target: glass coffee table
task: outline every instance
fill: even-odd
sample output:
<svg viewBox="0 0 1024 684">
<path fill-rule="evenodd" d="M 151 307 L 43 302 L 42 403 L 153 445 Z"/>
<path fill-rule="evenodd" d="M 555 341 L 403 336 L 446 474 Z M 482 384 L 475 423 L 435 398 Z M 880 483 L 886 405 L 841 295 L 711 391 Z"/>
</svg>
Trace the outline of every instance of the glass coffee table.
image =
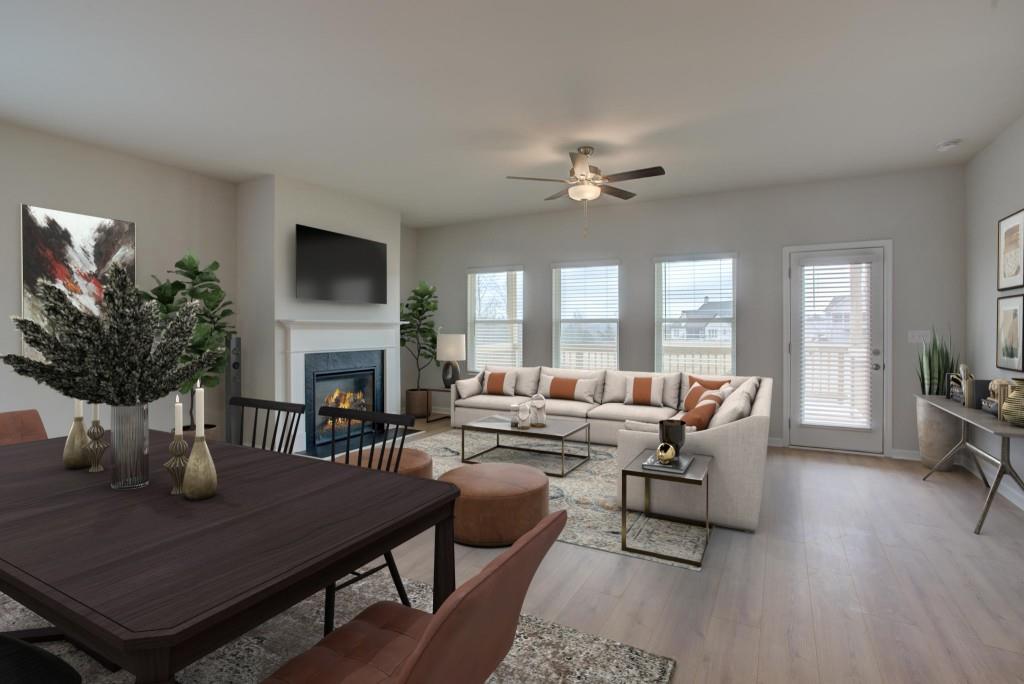
<svg viewBox="0 0 1024 684">
<path fill-rule="evenodd" d="M 628 545 L 629 533 L 646 519 L 653 519 L 704 527 L 703 549 L 706 550 L 712 530 L 709 519 L 709 475 L 710 457 L 702 455 L 693 455 L 693 460 L 685 472 L 673 472 L 645 469 L 642 464 L 655 452 L 651 449 L 645 449 L 626 467 L 621 472 L 621 550 L 700 567 L 703 561 L 703 552 L 698 561 Z M 704 520 L 693 520 L 667 515 L 655 514 L 650 511 L 651 480 L 672 482 L 682 486 L 704 486 Z M 643 510 L 631 526 L 627 526 L 628 511 L 627 483 L 631 477 L 642 479 L 644 488 Z"/>
<path fill-rule="evenodd" d="M 461 459 L 463 463 L 479 462 L 484 455 L 498 449 L 506 449 L 560 457 L 560 471 L 543 470 L 548 476 L 564 477 L 588 461 L 591 456 L 590 425 L 586 420 L 573 418 L 547 417 L 546 426 L 523 429 L 512 427 L 509 417 L 495 415 L 465 423 L 461 426 L 462 436 Z M 471 432 L 492 433 L 496 438 L 495 445 L 467 457 L 465 436 L 467 430 Z M 542 440 L 560 442 L 560 451 L 555 451 L 521 445 L 501 444 L 500 439 L 502 435 L 536 438 Z M 566 439 L 585 431 L 585 439 L 587 451 L 585 456 L 566 452 Z M 566 459 L 577 462 L 566 468 Z"/>
</svg>

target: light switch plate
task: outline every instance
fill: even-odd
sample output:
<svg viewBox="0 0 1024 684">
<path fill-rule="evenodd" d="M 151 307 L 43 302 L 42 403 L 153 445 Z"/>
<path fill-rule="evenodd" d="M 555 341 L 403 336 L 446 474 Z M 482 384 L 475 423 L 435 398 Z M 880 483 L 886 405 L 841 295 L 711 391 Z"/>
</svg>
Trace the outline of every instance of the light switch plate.
<svg viewBox="0 0 1024 684">
<path fill-rule="evenodd" d="M 908 333 L 908 342 L 912 344 L 923 344 L 929 342 L 931 338 L 931 330 L 910 330 Z"/>
</svg>

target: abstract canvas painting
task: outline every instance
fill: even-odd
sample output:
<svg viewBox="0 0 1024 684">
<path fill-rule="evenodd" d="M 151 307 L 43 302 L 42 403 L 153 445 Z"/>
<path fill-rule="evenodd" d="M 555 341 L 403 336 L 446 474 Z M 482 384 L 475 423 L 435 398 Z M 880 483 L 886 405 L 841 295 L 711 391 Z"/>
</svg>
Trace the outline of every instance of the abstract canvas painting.
<svg viewBox="0 0 1024 684">
<path fill-rule="evenodd" d="M 107 272 L 116 264 L 124 264 L 134 276 L 136 255 L 134 222 L 103 218 L 27 205 L 22 204 L 22 272 L 23 316 L 40 323 L 44 322 L 39 297 L 41 283 L 48 283 L 64 290 L 75 304 L 84 310 L 98 313 Z"/>
<path fill-rule="evenodd" d="M 1022 339 L 1024 332 L 1024 294 L 997 298 L 997 367 L 1004 369 L 1018 371 L 1024 370 L 1024 357 L 1021 350 Z"/>
<path fill-rule="evenodd" d="M 1004 290 L 1024 286 L 1024 209 L 1002 219 L 998 222 L 997 261 L 997 290 Z"/>
</svg>

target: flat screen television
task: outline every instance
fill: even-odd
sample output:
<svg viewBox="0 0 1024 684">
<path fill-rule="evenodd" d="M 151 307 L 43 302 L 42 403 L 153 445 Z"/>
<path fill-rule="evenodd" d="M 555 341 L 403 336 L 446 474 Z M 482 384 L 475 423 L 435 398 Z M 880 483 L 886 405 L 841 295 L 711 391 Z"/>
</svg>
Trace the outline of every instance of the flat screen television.
<svg viewBox="0 0 1024 684">
<path fill-rule="evenodd" d="M 342 303 L 353 303 L 387 304 L 387 244 L 297 224 L 296 229 L 296 295 L 298 299 L 331 301 Z"/>
</svg>

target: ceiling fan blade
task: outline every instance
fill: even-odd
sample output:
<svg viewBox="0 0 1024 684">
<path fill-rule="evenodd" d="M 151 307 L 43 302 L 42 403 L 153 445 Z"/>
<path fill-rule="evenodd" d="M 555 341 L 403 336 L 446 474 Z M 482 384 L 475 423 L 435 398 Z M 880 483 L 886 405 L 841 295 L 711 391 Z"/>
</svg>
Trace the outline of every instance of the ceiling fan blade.
<svg viewBox="0 0 1024 684">
<path fill-rule="evenodd" d="M 533 177 L 511 176 L 506 176 L 507 179 L 521 180 L 540 181 L 549 182 L 568 183 L 569 181 L 562 179 L 545 178 Z"/>
<path fill-rule="evenodd" d="M 589 173 L 589 156 L 579 152 L 574 152 L 570 154 L 572 166 L 572 175 L 581 178 L 586 178 Z"/>
<path fill-rule="evenodd" d="M 557 199 L 568 195 L 568 188 L 564 188 L 558 192 L 549 196 L 545 198 L 545 201 Z"/>
<path fill-rule="evenodd" d="M 607 185 L 602 185 L 601 188 L 602 194 L 608 194 L 621 199 L 626 200 L 630 199 L 636 196 L 637 194 Z"/>
<path fill-rule="evenodd" d="M 665 175 L 664 167 L 659 166 L 612 174 L 605 176 L 604 180 L 608 182 L 617 182 L 642 178 Z"/>
</svg>

